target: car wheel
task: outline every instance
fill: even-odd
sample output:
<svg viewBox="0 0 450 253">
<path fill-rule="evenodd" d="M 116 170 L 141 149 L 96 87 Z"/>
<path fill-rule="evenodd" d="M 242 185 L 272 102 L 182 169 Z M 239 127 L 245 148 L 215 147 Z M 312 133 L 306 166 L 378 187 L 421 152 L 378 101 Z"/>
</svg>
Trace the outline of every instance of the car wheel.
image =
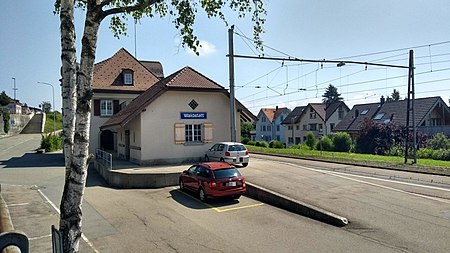
<svg viewBox="0 0 450 253">
<path fill-rule="evenodd" d="M 236 200 L 240 198 L 242 196 L 239 194 L 237 195 L 233 195 L 232 198 Z"/>
<path fill-rule="evenodd" d="M 219 158 L 221 159 L 218 161 L 223 162 L 224 162 L 224 159 L 223 158 Z"/>
<path fill-rule="evenodd" d="M 199 193 L 199 198 L 202 202 L 206 202 L 207 198 L 207 197 L 203 189 L 204 188 L 200 188 Z"/>
<path fill-rule="evenodd" d="M 206 154 L 205 156 L 205 161 L 208 162 L 211 160 L 209 158 Z"/>
<path fill-rule="evenodd" d="M 247 167 L 248 165 L 248 163 L 242 163 L 243 167 Z"/>
<path fill-rule="evenodd" d="M 180 178 L 179 182 L 179 186 L 180 190 L 184 191 L 185 189 L 184 183 Z"/>
</svg>

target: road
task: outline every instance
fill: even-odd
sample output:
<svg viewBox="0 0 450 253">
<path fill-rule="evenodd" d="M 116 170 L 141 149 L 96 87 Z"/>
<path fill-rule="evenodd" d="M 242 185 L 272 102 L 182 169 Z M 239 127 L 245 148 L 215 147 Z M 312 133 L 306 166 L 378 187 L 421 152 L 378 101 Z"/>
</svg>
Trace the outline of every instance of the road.
<svg viewBox="0 0 450 253">
<path fill-rule="evenodd" d="M 83 207 L 83 231 L 86 239 L 82 243 L 82 252 L 448 252 L 450 245 L 447 239 L 450 235 L 450 209 L 449 190 L 450 180 L 446 177 L 441 177 L 308 161 L 253 155 L 248 167 L 240 169 L 248 181 L 265 186 L 289 196 L 324 208 L 349 218 L 350 224 L 343 228 L 338 228 L 285 211 L 243 196 L 239 201 L 220 200 L 204 204 L 191 194 L 182 192 L 176 187 L 128 190 L 110 188 L 93 170 L 89 172 Z M 59 205 L 63 184 L 64 172 L 62 154 L 35 154 L 34 150 L 39 144 L 40 136 L 27 135 L 0 139 L 0 182 L 3 188 L 11 193 L 5 197 L 17 229 L 27 230 L 31 219 L 36 219 L 35 210 L 45 210 L 51 213 L 52 220 L 43 222 L 43 230 L 29 230 L 33 235 L 32 246 L 36 244 L 34 252 L 41 252 L 37 246 L 39 241 L 47 242 L 50 224 L 57 224 L 56 210 Z M 29 203 L 29 207 L 25 209 L 19 203 Z M 38 190 L 43 194 L 36 194 Z"/>
</svg>

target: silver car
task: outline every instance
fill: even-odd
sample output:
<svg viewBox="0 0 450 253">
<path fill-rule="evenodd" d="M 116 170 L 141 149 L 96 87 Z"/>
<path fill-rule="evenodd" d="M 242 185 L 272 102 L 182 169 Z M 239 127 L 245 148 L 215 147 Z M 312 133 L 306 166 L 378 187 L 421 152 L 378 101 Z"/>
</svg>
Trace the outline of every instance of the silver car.
<svg viewBox="0 0 450 253">
<path fill-rule="evenodd" d="M 249 156 L 247 148 L 243 144 L 234 142 L 220 142 L 215 144 L 211 148 L 206 151 L 205 158 L 206 161 L 220 161 L 235 165 L 236 164 L 242 164 L 245 168 L 249 162 Z"/>
</svg>

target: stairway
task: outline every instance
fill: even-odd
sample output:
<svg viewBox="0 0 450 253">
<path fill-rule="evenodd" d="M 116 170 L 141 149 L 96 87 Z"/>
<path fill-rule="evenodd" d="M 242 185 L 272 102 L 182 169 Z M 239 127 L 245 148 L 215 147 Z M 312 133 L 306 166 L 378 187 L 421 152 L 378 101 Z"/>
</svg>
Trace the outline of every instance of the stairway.
<svg viewBox="0 0 450 253">
<path fill-rule="evenodd" d="M 42 133 L 44 129 L 43 130 L 44 125 L 43 122 L 45 115 L 46 114 L 35 114 L 33 117 L 21 132 L 21 134 L 25 134 Z"/>
</svg>

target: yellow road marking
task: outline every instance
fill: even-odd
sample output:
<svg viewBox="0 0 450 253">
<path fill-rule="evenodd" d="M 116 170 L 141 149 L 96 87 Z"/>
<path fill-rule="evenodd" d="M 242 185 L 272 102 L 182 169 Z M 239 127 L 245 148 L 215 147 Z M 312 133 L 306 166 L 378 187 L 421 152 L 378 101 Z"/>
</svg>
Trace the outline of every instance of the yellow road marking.
<svg viewBox="0 0 450 253">
<path fill-rule="evenodd" d="M 242 209 L 248 208 L 261 206 L 265 204 L 263 203 L 260 203 L 251 205 L 236 207 L 225 209 L 214 208 L 212 209 L 220 213 L 224 212 L 237 210 Z"/>
<path fill-rule="evenodd" d="M 231 211 L 243 209 L 247 208 L 256 207 L 264 205 L 264 203 L 260 203 L 249 205 L 237 207 L 229 208 L 225 209 L 221 209 L 213 206 L 207 203 L 201 202 L 203 204 L 215 211 L 219 213 Z M 172 189 L 177 190 L 186 196 L 187 196 L 198 201 L 200 201 L 196 198 L 195 198 L 188 194 L 182 191 L 177 187 L 172 187 Z"/>
</svg>

